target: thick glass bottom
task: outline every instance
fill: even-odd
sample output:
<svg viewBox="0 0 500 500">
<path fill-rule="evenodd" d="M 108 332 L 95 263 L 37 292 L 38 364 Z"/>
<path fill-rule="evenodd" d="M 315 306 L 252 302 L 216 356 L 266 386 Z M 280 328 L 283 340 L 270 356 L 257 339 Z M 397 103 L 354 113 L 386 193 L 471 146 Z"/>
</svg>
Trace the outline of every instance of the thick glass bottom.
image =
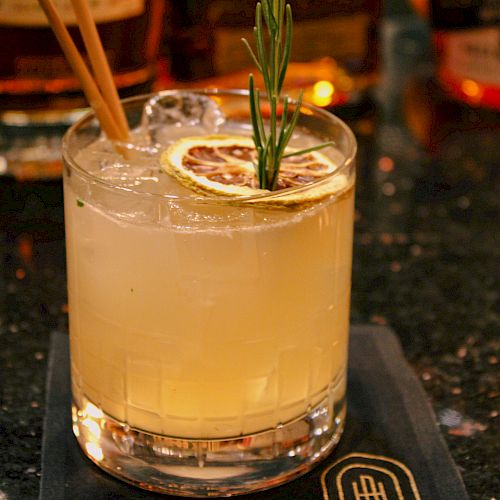
<svg viewBox="0 0 500 500">
<path fill-rule="evenodd" d="M 83 409 L 73 404 L 73 430 L 83 451 L 94 463 L 115 477 L 146 490 L 191 497 L 232 496 L 270 488 L 290 480 L 306 472 L 329 453 L 339 440 L 344 426 L 346 407 L 345 397 L 335 401 L 328 397 L 308 413 L 293 421 L 264 432 L 230 439 L 203 440 L 174 438 L 145 432 L 135 429 L 105 414 L 90 401 L 84 400 Z"/>
</svg>

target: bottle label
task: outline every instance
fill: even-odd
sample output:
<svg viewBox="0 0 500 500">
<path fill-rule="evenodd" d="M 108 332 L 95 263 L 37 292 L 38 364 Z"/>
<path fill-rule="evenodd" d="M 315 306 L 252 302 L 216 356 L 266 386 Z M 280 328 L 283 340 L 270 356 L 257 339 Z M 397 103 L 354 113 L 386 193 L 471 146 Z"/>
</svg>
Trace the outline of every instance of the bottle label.
<svg viewBox="0 0 500 500">
<path fill-rule="evenodd" d="M 437 29 L 455 29 L 494 25 L 500 22 L 500 0 L 432 0 L 431 7 L 431 19 L 433 27 Z"/>
<path fill-rule="evenodd" d="M 443 61 L 442 62 L 443 67 L 448 73 L 458 79 L 472 79 L 484 84 L 500 85 L 500 28 L 483 28 L 448 32 L 441 35 Z"/>
<path fill-rule="evenodd" d="M 0 0 L 0 25 L 5 25 L 25 27 L 43 27 L 48 26 L 48 21 L 44 13 L 37 0 Z M 98 23 L 110 22 L 140 15 L 144 10 L 144 6 L 145 0 L 93 0 L 90 5 L 94 20 Z M 70 0 L 53 0 L 58 11 L 67 25 L 73 25 L 77 24 L 73 9 Z"/>
<path fill-rule="evenodd" d="M 292 53 L 292 60 L 297 61 L 309 61 L 326 57 L 332 57 L 339 60 L 363 58 L 367 52 L 370 18 L 369 14 L 359 13 L 347 16 L 340 16 L 329 18 L 294 21 L 294 35 Z M 215 37 L 214 70 L 218 74 L 225 74 L 247 68 L 252 65 L 250 58 L 241 41 L 242 37 L 247 39 L 252 45 L 254 37 L 252 29 L 239 27 L 235 28 L 223 26 L 216 28 Z"/>
</svg>

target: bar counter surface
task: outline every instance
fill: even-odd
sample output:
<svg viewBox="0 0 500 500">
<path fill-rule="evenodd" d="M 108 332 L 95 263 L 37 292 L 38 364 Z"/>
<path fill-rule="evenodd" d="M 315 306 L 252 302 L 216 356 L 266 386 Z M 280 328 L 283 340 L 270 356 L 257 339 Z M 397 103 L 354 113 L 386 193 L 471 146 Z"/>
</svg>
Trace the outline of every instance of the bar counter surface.
<svg viewBox="0 0 500 500">
<path fill-rule="evenodd" d="M 384 20 L 382 43 L 383 53 L 382 78 L 372 97 L 354 119 L 351 109 L 340 110 L 357 135 L 359 143 L 358 182 L 353 278 L 352 322 L 390 325 L 400 338 L 407 359 L 419 377 L 435 412 L 437 421 L 472 499 L 497 499 L 500 491 L 498 421 L 498 348 L 499 230 L 500 112 L 469 107 L 446 97 L 432 77 L 425 23 L 410 16 Z M 38 498 L 41 445 L 49 336 L 52 331 L 68 332 L 62 193 L 61 181 L 19 182 L 6 175 L 0 180 L 0 500 Z"/>
</svg>

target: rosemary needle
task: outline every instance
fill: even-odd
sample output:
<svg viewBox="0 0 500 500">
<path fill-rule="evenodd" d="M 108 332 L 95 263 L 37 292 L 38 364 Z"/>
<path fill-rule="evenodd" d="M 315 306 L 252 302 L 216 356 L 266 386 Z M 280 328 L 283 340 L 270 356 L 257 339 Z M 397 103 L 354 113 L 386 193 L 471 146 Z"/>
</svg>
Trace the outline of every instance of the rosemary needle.
<svg viewBox="0 0 500 500">
<path fill-rule="evenodd" d="M 302 103 L 303 92 L 301 91 L 291 113 L 289 96 L 281 97 L 282 90 L 290 58 L 293 34 L 293 23 L 292 10 L 289 4 L 285 4 L 285 0 L 263 0 L 256 5 L 255 25 L 254 29 L 255 51 L 246 39 L 242 40 L 257 68 L 263 77 L 266 94 L 269 102 L 270 112 L 268 127 L 266 131 L 262 114 L 260 90 L 256 89 L 253 74 L 249 74 L 249 100 L 254 142 L 257 153 L 257 162 L 255 167 L 260 189 L 276 190 L 281 160 L 282 158 L 305 153 L 326 147 L 333 143 L 323 143 L 305 150 L 284 153 L 298 120 Z M 265 43 L 264 22 L 269 36 L 268 48 Z M 278 119 L 278 106 L 281 101 L 283 105 L 281 116 Z"/>
</svg>

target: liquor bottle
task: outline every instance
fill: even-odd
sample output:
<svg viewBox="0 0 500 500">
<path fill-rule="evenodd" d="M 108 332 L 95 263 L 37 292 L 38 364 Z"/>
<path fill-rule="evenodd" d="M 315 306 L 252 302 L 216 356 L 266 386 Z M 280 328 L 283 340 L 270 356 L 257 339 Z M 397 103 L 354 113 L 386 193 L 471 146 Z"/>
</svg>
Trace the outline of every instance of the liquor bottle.
<svg viewBox="0 0 500 500">
<path fill-rule="evenodd" d="M 444 89 L 455 98 L 474 106 L 482 106 L 494 109 L 500 109 L 500 2 L 496 0 L 431 0 L 431 19 L 434 32 L 433 36 L 436 51 L 438 80 Z"/>
<path fill-rule="evenodd" d="M 78 81 L 69 67 L 44 14 L 37 0 L 1 0 L 0 5 L 0 50 L 0 121 L 5 122 L 21 113 L 25 121 L 41 111 L 44 116 L 57 110 L 70 110 L 86 104 Z M 124 1 L 104 0 L 93 0 L 90 4 L 120 95 L 125 96 L 148 91 L 155 77 L 159 44 L 162 34 L 163 18 L 166 0 L 128 0 Z M 76 23 L 70 0 L 57 0 L 56 5 L 80 51 L 84 52 L 83 44 Z"/>
<path fill-rule="evenodd" d="M 12 176 L 19 181 L 56 179 L 60 177 L 62 169 L 60 158 L 60 139 L 67 126 L 77 118 L 87 103 L 76 77 L 67 63 L 60 47 L 37 0 L 0 0 L 0 175 Z M 162 35 L 164 14 L 169 10 L 170 0 L 91 0 L 90 7 L 121 97 L 149 91 L 155 79 L 157 68 L 158 52 Z M 79 50 L 86 56 L 70 0 L 55 0 L 55 4 Z"/>
<path fill-rule="evenodd" d="M 381 0 L 288 0 L 292 8 L 294 23 L 294 32 L 291 61 L 286 86 L 306 89 L 305 98 L 323 106 L 342 103 L 375 79 L 377 67 L 377 23 L 381 13 Z M 206 0 L 198 1 L 174 2 L 174 26 L 169 44 L 171 48 L 172 75 L 175 80 L 191 82 L 195 80 L 212 78 L 195 83 L 227 87 L 232 86 L 243 87 L 247 86 L 248 70 L 253 68 L 253 63 L 240 38 L 247 38 L 252 45 L 256 0 Z M 320 82 L 315 91 L 311 89 Z"/>
<path fill-rule="evenodd" d="M 212 29 L 207 18 L 208 9 L 210 4 L 210 0 L 184 0 L 182 1 L 174 1 L 173 6 L 171 27 L 166 29 L 166 44 L 170 66 L 171 76 L 178 81 L 190 81 L 213 76 L 214 72 L 212 60 L 213 44 Z"/>
<path fill-rule="evenodd" d="M 381 8 L 380 0 L 304 0 L 288 0 L 292 8 L 294 21 L 294 32 L 292 61 L 306 62 L 330 56 L 352 73 L 368 73 L 375 70 L 377 61 L 376 40 L 376 27 Z M 237 3 L 230 0 L 212 0 L 208 10 L 208 19 L 214 30 L 214 69 L 217 74 L 224 74 L 239 69 L 243 69 L 249 66 L 248 54 L 241 47 L 241 36 L 253 41 L 252 31 L 255 20 L 255 0 L 241 0 Z"/>
</svg>

